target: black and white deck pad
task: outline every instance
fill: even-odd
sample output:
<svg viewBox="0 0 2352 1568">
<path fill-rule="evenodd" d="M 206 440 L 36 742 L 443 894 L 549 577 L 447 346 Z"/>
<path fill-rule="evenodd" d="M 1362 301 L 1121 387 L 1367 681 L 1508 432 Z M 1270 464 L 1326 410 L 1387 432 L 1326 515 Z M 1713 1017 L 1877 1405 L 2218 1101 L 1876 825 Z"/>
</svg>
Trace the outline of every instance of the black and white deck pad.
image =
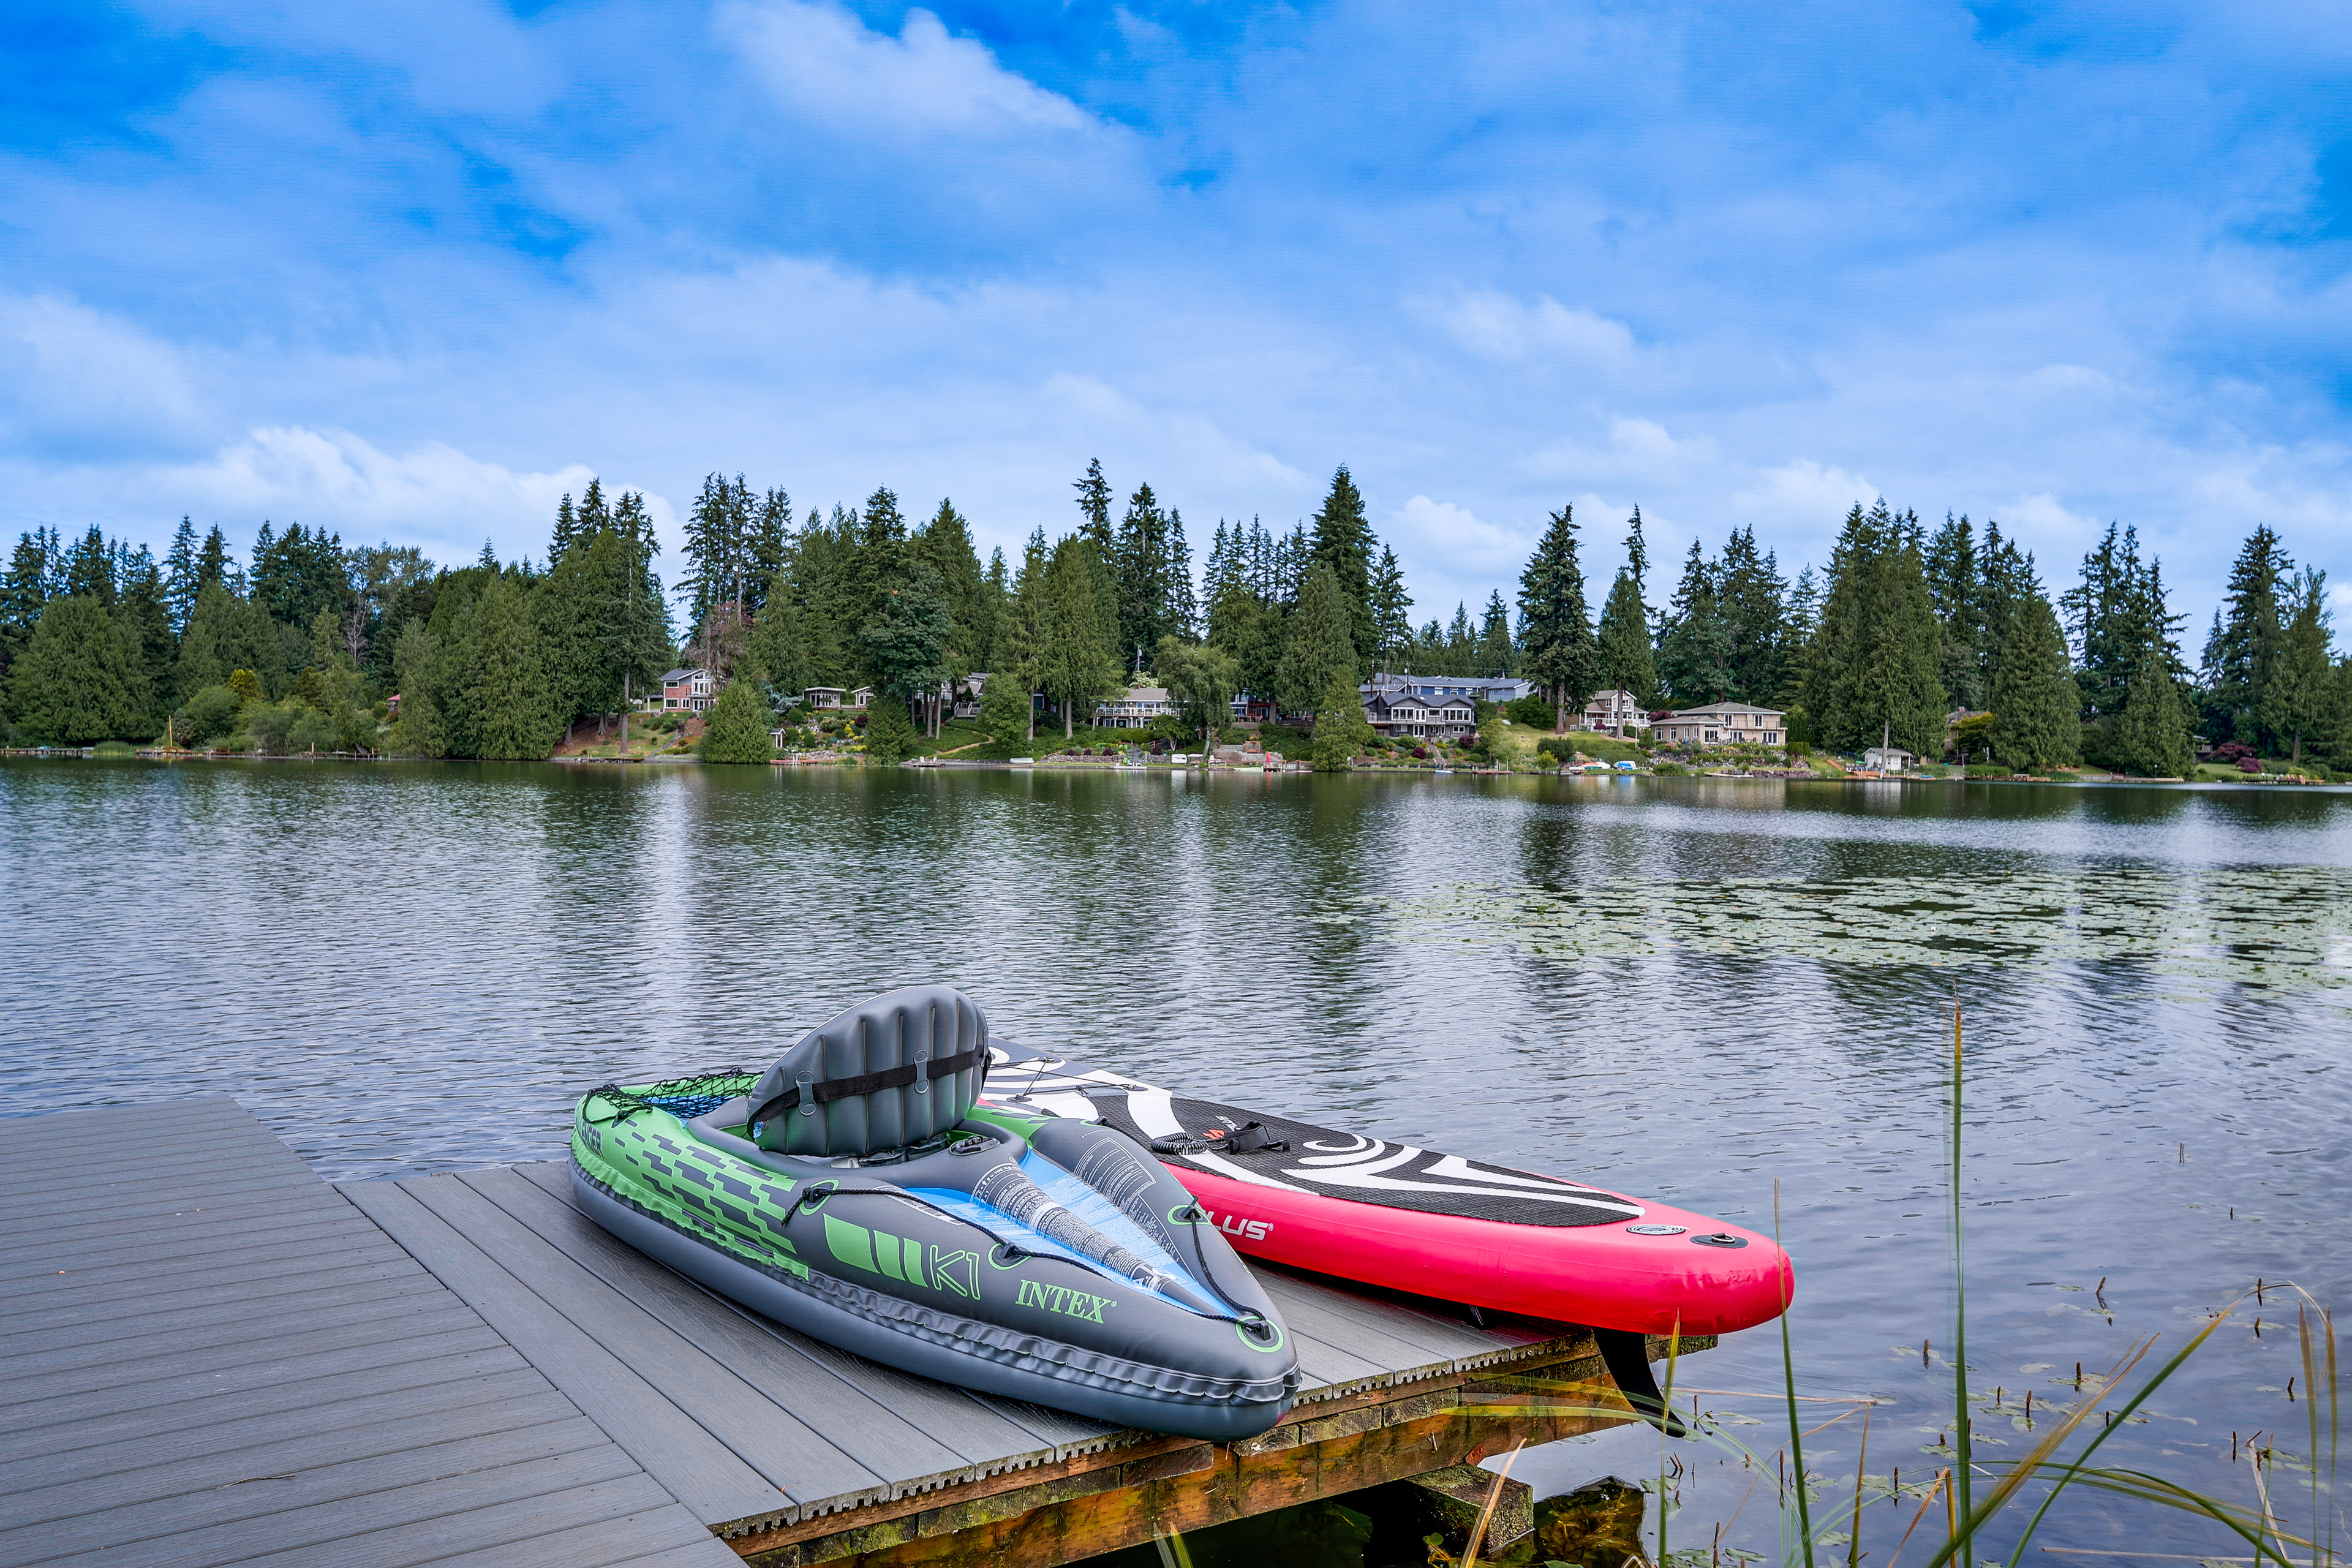
<svg viewBox="0 0 2352 1568">
<path fill-rule="evenodd" d="M 1573 1183 L 1175 1094 L 1146 1083 L 992 1039 L 992 1065 L 982 1098 L 1013 1110 L 1108 1124 L 1153 1149 L 1159 1159 L 1230 1179 L 1357 1203 L 1501 1223 L 1549 1226 L 1598 1226 L 1641 1218 L 1643 1208 L 1625 1198 Z"/>
</svg>

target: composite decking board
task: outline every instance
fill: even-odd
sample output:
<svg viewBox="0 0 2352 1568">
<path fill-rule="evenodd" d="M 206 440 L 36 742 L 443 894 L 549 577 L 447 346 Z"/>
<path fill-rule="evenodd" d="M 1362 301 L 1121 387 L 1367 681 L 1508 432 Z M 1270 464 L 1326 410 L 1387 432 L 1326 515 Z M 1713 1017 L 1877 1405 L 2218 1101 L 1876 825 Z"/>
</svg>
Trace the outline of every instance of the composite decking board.
<svg viewBox="0 0 2352 1568">
<path fill-rule="evenodd" d="M 0 1529 L 50 1517 L 82 1512 L 115 1498 L 157 1497 L 233 1483 L 243 1477 L 310 1467 L 577 1415 L 575 1406 L 535 1374 L 507 1373 L 502 1378 L 366 1394 L 330 1404 L 205 1423 L 194 1412 L 187 1424 L 124 1436 L 99 1444 L 60 1448 L 0 1464 Z"/>
<path fill-rule="evenodd" d="M 478 1245 L 492 1243 L 500 1265 L 617 1359 L 625 1359 L 708 1433 L 719 1440 L 794 1505 L 816 1497 L 879 1487 L 887 1480 L 847 1455 L 699 1343 L 562 1250 L 463 1179 L 453 1175 L 415 1179 L 400 1184 Z M 648 1276 L 660 1266 L 637 1258 L 640 1273 Z"/>
<path fill-rule="evenodd" d="M 1552 1336 L 1520 1325 L 1507 1324 L 1482 1328 L 1465 1322 L 1456 1322 L 1408 1306 L 1349 1291 L 1339 1284 L 1304 1280 L 1275 1269 L 1258 1270 L 1260 1280 L 1286 1315 L 1294 1302 L 1302 1306 L 1328 1305 L 1332 1310 L 1344 1310 L 1349 1320 L 1415 1347 L 1423 1364 L 1444 1364 L 1456 1368 L 1513 1354 L 1546 1342 Z"/>
<path fill-rule="evenodd" d="M 780 1331 L 612 1237 L 579 1211 L 515 1173 L 492 1171 L 465 1177 L 467 1183 L 646 1313 L 697 1346 L 701 1346 L 783 1412 L 812 1443 L 831 1450 L 835 1460 L 786 1484 L 797 1502 L 889 1485 L 968 1467 L 972 1456 L 944 1445 L 922 1426 L 896 1413 L 889 1403 L 824 1374 Z M 1018 1440 L 1022 1429 L 1003 1421 L 992 1436 Z M 824 1424 L 825 1436 L 800 1419 L 803 1414 Z"/>
<path fill-rule="evenodd" d="M 363 1219 L 329 1215 L 289 1215 L 266 1211 L 256 1215 L 205 1217 L 204 1224 L 178 1224 L 152 1234 L 141 1229 L 136 1247 L 128 1246 L 123 1227 L 108 1226 L 77 1237 L 47 1237 L 37 1260 L 19 1256 L 0 1275 L 0 1289 L 12 1289 L 17 1281 L 36 1280 L 63 1268 L 77 1273 L 115 1266 L 158 1274 L 219 1260 L 222 1253 L 267 1247 L 283 1251 L 371 1250 L 388 1257 L 380 1235 L 372 1235 Z"/>
<path fill-rule="evenodd" d="M 287 1280 L 270 1280 L 247 1292 L 227 1285 L 215 1285 L 196 1292 L 173 1291 L 168 1310 L 188 1325 L 276 1310 L 282 1302 L 330 1307 L 350 1301 L 434 1293 L 442 1288 L 402 1255 L 400 1268 L 387 1263 L 365 1265 L 323 1284 L 314 1283 L 320 1276 L 301 1276 Z M 53 1345 L 105 1338 L 124 1331 L 115 1326 L 123 1320 L 152 1319 L 158 1315 L 156 1304 L 131 1297 L 24 1314 L 20 1319 L 0 1320 L 0 1361 L 10 1355 L 10 1342 L 17 1336 L 37 1335 L 41 1343 Z"/>
<path fill-rule="evenodd" d="M 677 1504 L 616 1518 L 552 1529 L 532 1538 L 528 1546 L 540 1561 L 562 1564 L 563 1568 L 740 1568 L 742 1560 Z M 428 1568 L 507 1568 L 515 1561 L 512 1546 L 502 1544 L 433 1559 Z"/>
<path fill-rule="evenodd" d="M 311 1197 L 316 1177 L 306 1186 L 303 1173 L 271 1173 L 250 1179 L 208 1185 L 194 1191 L 160 1191 L 170 1184 L 169 1173 L 157 1173 L 156 1182 L 142 1189 L 90 1195 L 77 1189 L 47 1195 L 63 1204 L 29 1199 L 13 1206 L 0 1206 L 0 1225 L 13 1234 L 31 1235 L 103 1223 L 123 1225 L 154 1215 L 209 1209 L 250 1209 L 289 1200 L 298 1203 Z"/>
<path fill-rule="evenodd" d="M 151 1236 L 161 1244 L 234 1237 L 260 1226 L 274 1229 L 332 1223 L 334 1215 L 317 1210 L 288 1206 L 279 1197 L 263 1203 L 144 1213 L 122 1223 L 110 1218 L 87 1217 L 52 1227 L 21 1226 L 0 1222 L 0 1232 L 14 1247 L 55 1247 L 62 1258 L 103 1258 L 122 1248 L 124 1238 L 132 1235 Z M 352 1232 L 352 1245 L 363 1242 L 362 1233 Z M 20 1253 L 16 1265 L 21 1270 L 26 1265 Z"/>
<path fill-rule="evenodd" d="M 328 1402 L 454 1384 L 514 1387 L 519 1394 L 548 1387 L 545 1378 L 510 1348 L 500 1343 L 493 1350 L 328 1372 L 304 1380 L 212 1394 L 200 1388 L 165 1404 L 131 1405 L 94 1413 L 76 1407 L 48 1421 L 32 1420 L 13 1431 L 39 1434 L 45 1441 L 77 1445 L 107 1443 L 168 1426 L 198 1426 L 209 1420 L 224 1422 L 251 1415 L 280 1416 L 312 1401 Z M 500 1379 L 524 1378 L 521 1384 L 500 1384 Z M 0 1443 L 6 1443 L 10 1434 L 0 1431 Z"/>
<path fill-rule="evenodd" d="M 642 1474 L 370 1531 L 334 1541 L 332 1568 L 409 1568 L 413 1565 L 436 1565 L 456 1559 L 499 1564 L 499 1568 L 574 1568 L 571 1559 L 559 1549 L 541 1550 L 540 1541 L 553 1531 L 596 1521 L 620 1521 L 667 1512 L 691 1524 L 691 1514 L 672 1501 L 666 1506 L 659 1486 Z M 257 1552 L 236 1560 L 240 1568 L 316 1568 L 321 1558 L 317 1547 Z M 707 1550 L 683 1561 L 709 1568 L 740 1568 L 741 1559 L 706 1532 Z M 94 1559 L 88 1568 L 116 1568 L 110 1560 Z"/>
<path fill-rule="evenodd" d="M 243 1345 L 258 1346 L 264 1354 L 280 1353 L 279 1347 L 291 1343 L 326 1349 L 345 1342 L 338 1330 L 362 1328 L 370 1339 L 383 1337 L 379 1330 L 396 1327 L 409 1331 L 405 1338 L 427 1330 L 465 1328 L 473 1321 L 470 1314 L 443 1295 L 419 1293 L 382 1300 L 360 1300 L 329 1308 L 299 1304 L 255 1311 L 247 1318 L 185 1322 L 164 1303 L 144 1319 L 123 1320 L 113 1336 L 94 1340 L 81 1338 L 39 1350 L 19 1349 L 8 1357 L 11 1382 L 101 1365 L 129 1365 L 135 1372 L 152 1357 L 182 1358 L 197 1352 Z"/>
<path fill-rule="evenodd" d="M 373 1252 L 347 1256 L 340 1251 L 331 1254 L 295 1254 L 240 1266 L 217 1265 L 175 1271 L 172 1276 L 174 1288 L 198 1289 L 243 1278 L 257 1280 L 291 1278 L 344 1268 L 374 1256 Z M 79 1279 L 71 1271 L 20 1284 L 16 1292 L 25 1296 L 24 1310 L 118 1299 L 126 1292 L 123 1280 L 112 1275 L 85 1269 Z M 0 1246 L 9 1239 L 0 1236 Z"/>
<path fill-rule="evenodd" d="M 1353 1310 L 1357 1303 L 1327 1295 L 1320 1298 L 1305 1291 L 1287 1291 L 1277 1294 L 1270 1290 L 1286 1324 L 1324 1344 L 1334 1347 L 1371 1370 L 1355 1376 L 1384 1374 L 1391 1378 L 1410 1372 L 1429 1375 L 1452 1369 L 1453 1357 L 1433 1352 L 1429 1344 L 1411 1342 L 1371 1316 Z"/>
<path fill-rule="evenodd" d="M 247 1338 L 175 1345 L 168 1340 L 139 1342 L 136 1354 L 111 1359 L 102 1354 L 67 1365 L 12 1375 L 0 1387 L 0 1410 L 47 1399 L 79 1400 L 89 1394 L 119 1386 L 165 1384 L 183 1376 L 224 1374 L 255 1365 L 292 1364 L 314 1355 L 332 1355 L 384 1344 L 417 1345 L 419 1342 L 471 1340 L 483 1347 L 498 1342 L 461 1303 L 432 1300 L 427 1307 L 380 1322 L 337 1323 L 257 1342 Z"/>
<path fill-rule="evenodd" d="M 265 1517 L 318 1504 L 362 1504 L 374 1495 L 565 1455 L 613 1449 L 604 1429 L 556 1395 L 557 1411 L 544 1420 L 446 1432 L 413 1432 L 403 1446 L 312 1460 L 285 1446 L 254 1452 L 254 1466 L 215 1470 L 208 1482 L 185 1481 L 194 1467 L 173 1467 L 180 1474 L 155 1478 L 155 1491 L 94 1496 L 85 1510 L 58 1497 L 35 1500 L 30 1516 L 9 1501 L 0 1531 L 0 1554 L 14 1562 L 29 1540 L 40 1540 L 40 1551 L 58 1557 L 117 1540 L 162 1540 L 191 1531 L 250 1521 L 263 1533 L 269 1529 Z"/>
<path fill-rule="evenodd" d="M 41 1126 L 48 1118 L 7 1123 L 7 1161 L 11 1165 L 37 1169 L 45 1163 L 77 1153 L 130 1154 L 133 1159 L 152 1166 L 162 1162 L 166 1148 L 172 1163 L 182 1163 L 182 1151 L 191 1151 L 200 1157 L 230 1148 L 246 1148 L 299 1161 L 239 1108 L 232 1108 L 232 1115 L 248 1117 L 247 1125 L 202 1117 L 182 1125 L 152 1126 L 131 1118 L 118 1122 L 103 1116 L 71 1131 L 58 1132 Z M 122 1169 L 109 1160 L 105 1169 Z"/>
<path fill-rule="evenodd" d="M 789 1500 L 747 1463 L 683 1413 L 654 1385 L 572 1323 L 396 1183 L 362 1183 L 342 1191 L 504 1336 L 508 1342 L 544 1373 L 699 1519 L 719 1521 L 787 1509 Z"/>
<path fill-rule="evenodd" d="M 1301 1330 L 1285 1314 L 1282 1320 L 1297 1360 L 1301 1384 L 1297 1397 L 1301 1402 L 1310 1401 L 1323 1391 L 1360 1384 L 1370 1380 L 1389 1381 L 1391 1374 L 1388 1370 Z"/>
<path fill-rule="evenodd" d="M 38 1532 L 27 1531 L 9 1561 L 26 1567 L 50 1561 L 103 1563 L 107 1568 L 183 1568 L 191 1563 L 238 1563 L 299 1552 L 312 1563 L 330 1560 L 341 1568 L 366 1560 L 363 1546 L 372 1532 L 405 1530 L 426 1541 L 451 1539 L 455 1521 L 578 1490 L 594 1484 L 618 1482 L 631 1486 L 641 1507 L 658 1501 L 662 1489 L 608 1442 L 573 1452 L 504 1464 L 343 1499 L 293 1506 L 264 1515 L 126 1541 L 79 1544 L 65 1553 L 43 1552 Z"/>
<path fill-rule="evenodd" d="M 680 1282 L 765 1338 L 752 1345 L 771 1344 L 790 1353 L 765 1355 L 747 1363 L 773 1393 L 788 1394 L 802 1409 L 821 1406 L 862 1424 L 864 1411 L 879 1407 L 889 1418 L 879 1432 L 888 1436 L 911 1425 L 924 1447 L 909 1449 L 896 1467 L 882 1454 L 878 1473 L 899 1472 L 899 1483 L 945 1472 L 928 1468 L 923 1452 L 935 1444 L 965 1467 L 1003 1464 L 1049 1446 L 1005 1412 L 962 1390 L 872 1363 L 727 1303 L 681 1279 Z M 573 1215 L 581 1236 L 593 1235 L 636 1257 L 574 1205 L 566 1163 L 549 1162 L 511 1167 L 514 1173 L 546 1192 Z M 861 1440 L 856 1453 L 863 1459 L 874 1446 Z"/>
</svg>

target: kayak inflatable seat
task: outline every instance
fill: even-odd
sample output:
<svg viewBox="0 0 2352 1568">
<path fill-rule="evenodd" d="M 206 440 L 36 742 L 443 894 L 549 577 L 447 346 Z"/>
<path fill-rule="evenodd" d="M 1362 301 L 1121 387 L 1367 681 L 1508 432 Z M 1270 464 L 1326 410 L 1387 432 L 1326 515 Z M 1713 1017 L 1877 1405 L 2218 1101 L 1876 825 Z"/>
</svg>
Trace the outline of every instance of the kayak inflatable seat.
<svg viewBox="0 0 2352 1568">
<path fill-rule="evenodd" d="M 614 1236 L 745 1307 L 845 1351 L 976 1392 L 1024 1399 L 1125 1426 L 1223 1442 L 1267 1431 L 1289 1407 L 1298 1384 L 1296 1355 L 1274 1303 L 1175 1175 L 1122 1132 L 1074 1121 L 1041 1124 L 1032 1137 L 974 1115 L 992 1063 L 985 1016 L 968 997 L 942 985 L 899 989 L 851 1009 L 808 1034 L 763 1072 L 724 1070 L 640 1087 L 602 1086 L 575 1106 L 572 1173 L 582 1207 Z"/>
</svg>

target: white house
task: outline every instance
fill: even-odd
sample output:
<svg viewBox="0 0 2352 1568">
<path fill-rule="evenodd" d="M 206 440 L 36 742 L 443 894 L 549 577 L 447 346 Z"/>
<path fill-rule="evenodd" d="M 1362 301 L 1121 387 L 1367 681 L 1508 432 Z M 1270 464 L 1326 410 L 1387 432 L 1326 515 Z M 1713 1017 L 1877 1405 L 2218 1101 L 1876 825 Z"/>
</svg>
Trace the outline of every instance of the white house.
<svg viewBox="0 0 2352 1568">
<path fill-rule="evenodd" d="M 1589 731 L 1628 738 L 1652 728 L 1648 711 L 1630 692 L 1614 689 L 1595 694 L 1583 708 L 1582 727 Z"/>
<path fill-rule="evenodd" d="M 1733 744 L 1782 745 L 1786 742 L 1785 712 L 1734 702 L 1723 702 L 1672 712 L 1654 723 L 1653 737 L 1659 743 L 1681 745 Z"/>
<path fill-rule="evenodd" d="M 1863 754 L 1863 767 L 1890 773 L 1899 773 L 1907 770 L 1916 760 L 1916 755 L 1906 750 L 1889 745 L 1868 748 Z"/>
<path fill-rule="evenodd" d="M 1158 688 L 1133 688 L 1115 699 L 1098 702 L 1094 709 L 1092 721 L 1097 727 L 1144 728 L 1159 718 L 1175 714 L 1178 707 L 1166 689 Z"/>
</svg>

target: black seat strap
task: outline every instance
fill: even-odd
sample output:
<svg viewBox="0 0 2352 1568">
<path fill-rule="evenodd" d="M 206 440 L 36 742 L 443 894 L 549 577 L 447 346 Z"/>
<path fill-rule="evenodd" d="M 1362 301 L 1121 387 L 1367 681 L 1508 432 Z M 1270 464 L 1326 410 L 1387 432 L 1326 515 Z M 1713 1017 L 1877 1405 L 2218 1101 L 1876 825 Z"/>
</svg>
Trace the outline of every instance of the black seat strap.
<svg viewBox="0 0 2352 1568">
<path fill-rule="evenodd" d="M 820 1104 L 942 1078 L 987 1063 L 988 1052 L 984 1043 L 955 1056 L 912 1061 L 893 1068 L 840 1079 L 817 1081 L 810 1086 L 809 1102 Z M 801 1088 L 797 1085 L 757 1110 L 748 1121 L 761 1121 L 799 1108 L 803 1103 Z"/>
</svg>

